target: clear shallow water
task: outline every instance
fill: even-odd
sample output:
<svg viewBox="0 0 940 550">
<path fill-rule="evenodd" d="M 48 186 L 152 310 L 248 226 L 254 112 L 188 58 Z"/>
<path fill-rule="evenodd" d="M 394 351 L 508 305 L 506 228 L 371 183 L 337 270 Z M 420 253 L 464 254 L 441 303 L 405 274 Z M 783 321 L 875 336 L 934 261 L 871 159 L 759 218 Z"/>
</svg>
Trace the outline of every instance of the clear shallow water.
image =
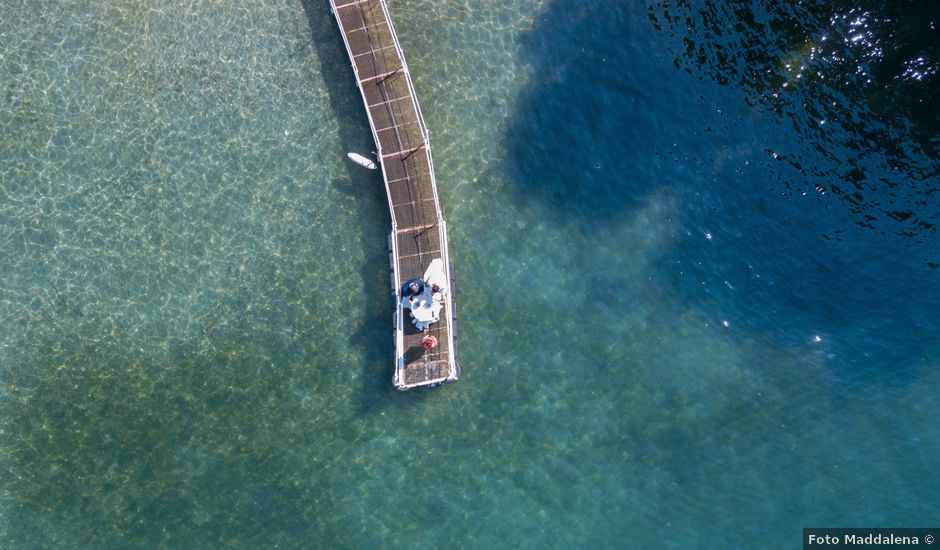
<svg viewBox="0 0 940 550">
<path fill-rule="evenodd" d="M 1 22 L 0 223 L 2 408 L 0 537 L 6 547 L 229 546 L 233 547 L 492 546 L 526 547 L 795 545 L 803 525 L 927 525 L 935 519 L 937 435 L 937 256 L 929 191 L 937 173 L 935 119 L 914 107 L 928 96 L 917 83 L 808 84 L 798 102 L 776 77 L 807 50 L 803 36 L 768 34 L 765 82 L 735 72 L 758 27 L 735 27 L 736 18 L 785 30 L 790 16 L 812 31 L 834 19 L 820 12 L 738 14 L 722 3 L 684 12 L 658 5 L 531 1 L 500 7 L 412 1 L 391 6 L 429 126 L 460 279 L 463 381 L 434 391 L 399 394 L 390 389 L 386 238 L 388 220 L 380 179 L 345 163 L 344 151 L 371 149 L 368 129 L 327 4 L 77 2 L 4 6 Z M 827 132 L 807 124 L 838 93 L 856 118 Z M 920 45 L 929 74 L 935 40 L 928 28 Z M 869 156 L 858 180 L 852 152 Z M 872 123 L 887 130 L 881 142 L 865 133 Z M 872 89 L 899 99 L 887 104 L 871 100 Z M 904 76 L 908 59 L 882 62 Z M 858 68 L 828 64 L 834 79 Z M 834 192 L 855 182 L 860 198 Z M 861 42 L 890 41 L 872 29 Z"/>
</svg>

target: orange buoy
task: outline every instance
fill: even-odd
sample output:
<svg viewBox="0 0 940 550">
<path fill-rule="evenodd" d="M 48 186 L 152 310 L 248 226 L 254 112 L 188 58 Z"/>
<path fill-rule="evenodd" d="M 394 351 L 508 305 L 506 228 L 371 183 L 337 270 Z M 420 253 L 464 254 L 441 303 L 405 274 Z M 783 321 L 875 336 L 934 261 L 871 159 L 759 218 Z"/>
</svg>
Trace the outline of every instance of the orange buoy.
<svg viewBox="0 0 940 550">
<path fill-rule="evenodd" d="M 431 335 L 426 335 L 421 341 L 423 347 L 427 350 L 437 347 L 438 343 L 437 338 Z"/>
</svg>

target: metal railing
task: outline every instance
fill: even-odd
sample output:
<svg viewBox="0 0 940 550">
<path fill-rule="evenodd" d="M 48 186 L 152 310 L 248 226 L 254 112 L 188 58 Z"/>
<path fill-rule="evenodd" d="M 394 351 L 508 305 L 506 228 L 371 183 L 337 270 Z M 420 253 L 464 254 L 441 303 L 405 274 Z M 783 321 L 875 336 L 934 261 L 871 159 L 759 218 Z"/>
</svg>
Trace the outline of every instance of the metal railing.
<svg viewBox="0 0 940 550">
<path fill-rule="evenodd" d="M 361 9 L 362 4 L 367 3 L 373 8 L 376 0 L 358 0 L 337 6 L 336 0 L 330 0 L 330 8 L 339 25 L 344 43 L 364 105 L 382 169 L 383 182 L 387 192 L 392 227 L 390 237 L 391 250 L 392 288 L 396 300 L 395 329 L 395 380 L 400 389 L 407 389 L 398 384 L 404 362 L 403 338 L 404 316 L 400 303 L 401 271 L 397 237 L 399 230 L 383 151 L 377 128 L 356 63 L 356 57 L 337 9 L 355 5 Z M 441 258 L 449 276 L 450 263 L 446 225 L 440 206 L 428 129 L 415 92 L 412 79 L 385 0 L 377 0 L 402 67 L 394 71 L 404 77 L 407 90 L 423 140 L 423 154 L 428 166 L 428 173 L 439 232 L 439 243 Z M 456 379 L 458 370 L 455 354 L 455 337 L 452 325 L 455 315 L 453 299 L 448 299 L 445 315 L 447 320 L 448 366 L 449 376 L 423 381 L 420 385 L 433 384 Z M 389 107 L 388 115 L 396 129 L 396 138 L 400 146 L 404 143 L 396 127 L 408 121 L 396 120 L 394 109 Z M 383 89 L 384 103 L 390 105 L 387 89 Z M 383 61 L 389 46 L 383 45 L 381 49 Z M 403 166 L 409 184 L 412 177 L 408 172 L 407 166 Z M 370 35 L 370 50 L 374 57 L 377 51 L 371 43 Z M 360 11 L 364 24 L 369 25 L 364 13 Z M 405 228 L 400 231 L 407 231 L 414 228 Z"/>
</svg>

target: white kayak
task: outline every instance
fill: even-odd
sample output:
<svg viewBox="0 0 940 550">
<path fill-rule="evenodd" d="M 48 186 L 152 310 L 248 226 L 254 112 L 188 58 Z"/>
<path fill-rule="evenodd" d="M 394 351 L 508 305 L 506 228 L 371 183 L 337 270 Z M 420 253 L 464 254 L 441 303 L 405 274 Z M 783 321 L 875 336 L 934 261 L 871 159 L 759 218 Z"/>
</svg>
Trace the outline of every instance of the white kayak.
<svg viewBox="0 0 940 550">
<path fill-rule="evenodd" d="M 374 170 L 377 168 L 376 164 L 370 159 L 362 155 L 350 151 L 347 155 L 349 159 L 363 167 Z"/>
</svg>

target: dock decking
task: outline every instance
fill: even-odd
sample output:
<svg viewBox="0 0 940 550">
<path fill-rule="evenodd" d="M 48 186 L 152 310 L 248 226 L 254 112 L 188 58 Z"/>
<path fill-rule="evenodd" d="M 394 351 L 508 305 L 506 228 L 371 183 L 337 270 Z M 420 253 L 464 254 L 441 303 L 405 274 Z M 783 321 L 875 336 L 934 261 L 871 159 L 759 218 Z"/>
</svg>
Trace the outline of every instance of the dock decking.
<svg viewBox="0 0 940 550">
<path fill-rule="evenodd" d="M 402 390 L 456 380 L 460 375 L 456 357 L 456 315 L 454 277 L 448 251 L 446 226 L 439 203 L 427 130 L 414 90 L 406 62 L 393 27 L 385 0 L 330 0 L 331 9 L 338 23 L 366 109 L 379 157 L 390 208 L 392 228 L 389 238 L 389 251 L 392 291 L 395 296 L 396 310 L 393 322 L 395 347 L 393 384 Z M 417 330 L 402 310 L 399 293 L 404 281 L 421 277 L 434 259 L 441 259 L 447 273 L 448 282 L 439 322 L 432 324 L 425 334 Z M 430 350 L 422 348 L 421 339 L 426 334 L 436 336 L 439 346 Z"/>
</svg>

